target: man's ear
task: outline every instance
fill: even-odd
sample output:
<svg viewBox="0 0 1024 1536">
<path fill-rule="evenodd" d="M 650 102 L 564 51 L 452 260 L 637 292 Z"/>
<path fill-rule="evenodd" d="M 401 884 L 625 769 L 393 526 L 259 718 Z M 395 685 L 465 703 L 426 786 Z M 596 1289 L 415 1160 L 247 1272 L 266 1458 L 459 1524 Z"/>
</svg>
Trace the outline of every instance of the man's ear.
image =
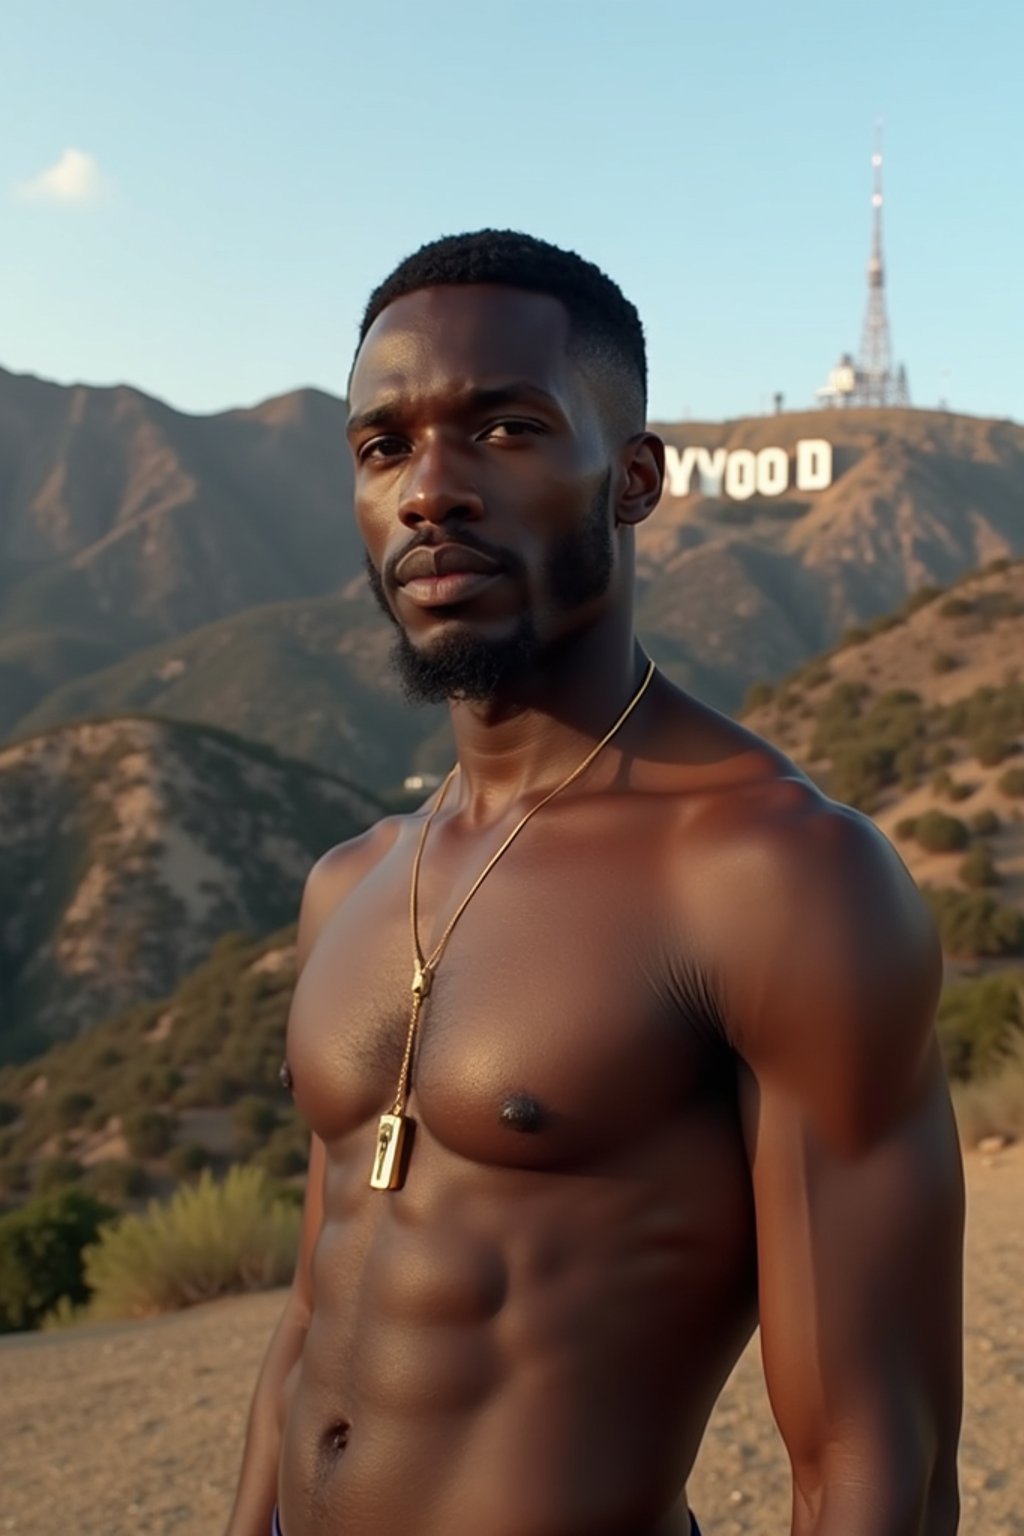
<svg viewBox="0 0 1024 1536">
<path fill-rule="evenodd" d="M 656 434 L 643 432 L 629 439 L 622 455 L 619 478 L 620 489 L 615 508 L 616 522 L 621 525 L 634 526 L 644 521 L 653 512 L 661 497 L 665 470 L 665 444 Z"/>
</svg>

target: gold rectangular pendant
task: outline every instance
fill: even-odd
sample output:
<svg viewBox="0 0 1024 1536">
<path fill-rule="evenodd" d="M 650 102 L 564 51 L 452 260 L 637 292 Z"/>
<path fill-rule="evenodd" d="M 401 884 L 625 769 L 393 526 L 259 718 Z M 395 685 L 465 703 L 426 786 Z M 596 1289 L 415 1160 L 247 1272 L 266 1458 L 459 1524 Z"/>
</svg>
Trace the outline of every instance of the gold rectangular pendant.
<svg viewBox="0 0 1024 1536">
<path fill-rule="evenodd" d="M 379 1189 L 395 1189 L 400 1187 L 402 1180 L 402 1154 L 407 1125 L 406 1116 L 383 1113 L 380 1118 L 370 1182 L 371 1187 Z"/>
</svg>

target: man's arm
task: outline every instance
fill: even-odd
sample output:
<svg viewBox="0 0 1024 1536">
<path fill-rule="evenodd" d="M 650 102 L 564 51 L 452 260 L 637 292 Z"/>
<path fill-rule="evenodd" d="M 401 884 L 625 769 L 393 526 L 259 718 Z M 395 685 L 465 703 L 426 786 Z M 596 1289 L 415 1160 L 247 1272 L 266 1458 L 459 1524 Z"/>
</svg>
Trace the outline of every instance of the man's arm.
<svg viewBox="0 0 1024 1536">
<path fill-rule="evenodd" d="M 277 1490 L 278 1468 L 286 1407 L 286 1383 L 301 1356 L 313 1308 L 311 1261 L 323 1222 L 323 1191 L 326 1163 L 325 1145 L 318 1137 L 312 1136 L 299 1250 L 294 1276 L 283 1311 L 266 1352 L 251 1405 L 239 1483 L 225 1536 L 268 1536 Z M 300 909 L 296 946 L 296 969 L 299 977 L 327 919 L 380 854 L 384 823 L 359 837 L 330 851 L 317 862 L 307 880 Z"/>
<path fill-rule="evenodd" d="M 273 1334 L 260 1371 L 249 1414 L 243 1458 L 237 1491 L 226 1536 L 269 1536 L 277 1491 L 278 1468 L 284 1422 L 285 1390 L 288 1376 L 300 1359 L 312 1311 L 310 1261 L 322 1223 L 322 1191 L 324 1172 L 324 1145 L 316 1136 L 312 1138 L 299 1254 L 293 1281 L 280 1319 Z"/>
<path fill-rule="evenodd" d="M 942 961 L 928 912 L 898 858 L 866 818 L 810 798 L 760 848 L 745 904 L 748 961 L 729 993 L 728 1024 L 741 1060 L 741 1096 L 756 1205 L 762 1350 L 770 1399 L 791 1459 L 794 1483 L 792 1536 L 952 1536 L 958 1525 L 956 1454 L 961 1404 L 962 1173 L 956 1132 L 932 1027 Z"/>
</svg>

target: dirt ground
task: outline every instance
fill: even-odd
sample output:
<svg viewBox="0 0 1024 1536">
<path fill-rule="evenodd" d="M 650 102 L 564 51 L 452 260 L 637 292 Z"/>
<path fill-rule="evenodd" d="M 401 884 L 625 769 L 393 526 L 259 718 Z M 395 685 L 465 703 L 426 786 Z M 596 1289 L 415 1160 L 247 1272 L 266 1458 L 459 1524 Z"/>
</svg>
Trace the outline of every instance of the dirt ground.
<svg viewBox="0 0 1024 1536">
<path fill-rule="evenodd" d="M 3 1466 L 0 1530 L 23 1536 L 165 1536 L 216 1536 L 223 1528 L 237 1470 L 247 1407 L 259 1361 L 282 1301 L 278 1293 L 221 1302 L 168 1318 L 50 1335 L 19 1336 L 0 1341 L 0 1460 Z M 966 1326 L 967 1394 L 961 1465 L 964 1510 L 960 1536 L 1024 1536 L 1024 1147 L 1015 1147 L 991 1156 L 970 1154 Z M 716 1410 L 690 1486 L 690 1499 L 707 1536 L 771 1536 L 788 1532 L 789 1488 L 786 1462 L 767 1407 L 755 1342 L 737 1367 Z"/>
</svg>

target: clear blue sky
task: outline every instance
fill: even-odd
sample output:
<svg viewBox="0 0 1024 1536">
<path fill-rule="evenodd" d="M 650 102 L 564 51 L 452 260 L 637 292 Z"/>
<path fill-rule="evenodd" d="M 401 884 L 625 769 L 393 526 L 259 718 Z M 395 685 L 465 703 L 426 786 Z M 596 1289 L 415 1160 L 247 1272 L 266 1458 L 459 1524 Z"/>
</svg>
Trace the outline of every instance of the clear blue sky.
<svg viewBox="0 0 1024 1536">
<path fill-rule="evenodd" d="M 762 410 L 776 388 L 793 408 L 808 403 L 841 350 L 857 348 L 864 305 L 874 116 L 885 114 L 888 292 L 895 356 L 907 362 L 914 402 L 1024 419 L 1024 7 L 1016 0 L 885 0 L 701 3 L 678 0 L 334 0 L 64 0 L 5 0 L 0 27 L 0 365 L 65 381 L 130 382 L 188 411 L 212 411 L 310 384 L 341 391 L 364 297 L 395 261 L 429 237 L 488 224 L 519 227 L 575 248 L 605 267 L 640 308 L 649 336 L 653 416 L 717 418 Z M 71 148 L 84 155 L 42 180 Z"/>
</svg>

